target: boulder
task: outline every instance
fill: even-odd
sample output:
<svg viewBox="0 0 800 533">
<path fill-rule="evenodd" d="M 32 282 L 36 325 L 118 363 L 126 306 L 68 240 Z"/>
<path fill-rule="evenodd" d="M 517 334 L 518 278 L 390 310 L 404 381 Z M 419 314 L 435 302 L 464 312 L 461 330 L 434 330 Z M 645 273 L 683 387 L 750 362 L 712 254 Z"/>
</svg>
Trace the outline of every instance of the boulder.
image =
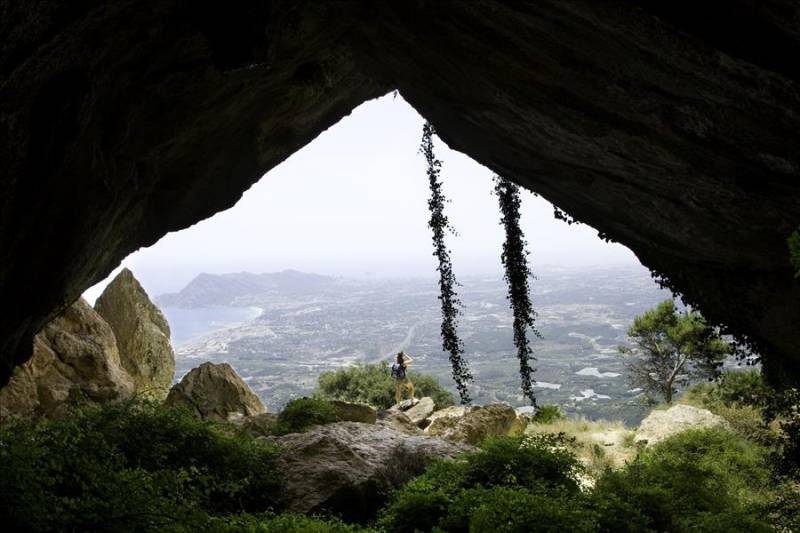
<svg viewBox="0 0 800 533">
<path fill-rule="evenodd" d="M 273 413 L 265 413 L 241 418 L 241 427 L 242 431 L 250 434 L 255 437 L 271 437 L 274 433 L 277 422 L 277 415 Z"/>
<path fill-rule="evenodd" d="M 634 443 L 638 445 L 652 445 L 676 434 L 691 429 L 698 429 L 714 427 L 729 427 L 728 423 L 722 418 L 705 409 L 698 408 L 687 405 L 679 404 L 664 410 L 654 410 L 642 421 L 634 437 Z"/>
<path fill-rule="evenodd" d="M 167 405 L 179 406 L 187 408 L 198 416 L 219 421 L 244 422 L 243 417 L 250 417 L 267 412 L 259 399 L 228 363 L 217 364 L 206 362 L 186 374 L 181 381 L 170 390 L 166 400 Z"/>
<path fill-rule="evenodd" d="M 415 398 L 409 398 L 398 403 L 394 405 L 389 409 L 392 409 L 402 411 L 406 411 L 416 405 L 421 399 Z"/>
<path fill-rule="evenodd" d="M 411 420 L 411 422 L 418 425 L 424 421 L 435 409 L 435 404 L 433 399 L 429 397 L 423 397 L 412 407 L 404 411 L 405 415 Z"/>
<path fill-rule="evenodd" d="M 377 413 L 375 409 L 365 404 L 352 403 L 338 400 L 329 401 L 336 411 L 337 418 L 341 421 L 360 422 L 370 424 L 375 424 L 377 419 Z"/>
<path fill-rule="evenodd" d="M 525 424 L 519 420 L 515 411 L 511 406 L 503 404 L 491 404 L 493 405 L 471 407 L 462 417 L 450 416 L 441 416 L 435 419 L 426 429 L 426 433 L 433 436 L 437 436 L 450 441 L 477 445 L 486 438 L 492 436 L 515 435 L 522 434 L 525 428 Z"/>
<path fill-rule="evenodd" d="M 450 418 L 457 419 L 463 417 L 466 413 L 466 408 L 462 406 L 452 406 L 435 411 L 429 415 L 425 422 L 426 423 L 425 432 L 429 434 L 429 429 L 435 420 L 442 418 Z M 443 422 L 440 422 L 440 427 Z"/>
<path fill-rule="evenodd" d="M 426 436 L 412 436 L 382 426 L 352 422 L 340 422 L 312 428 L 306 432 L 281 436 L 274 441 L 282 448 L 281 465 L 287 477 L 286 495 L 289 511 L 301 513 L 317 513 L 330 512 L 341 515 L 344 520 L 362 520 L 370 518 L 385 501 L 389 491 L 424 471 L 430 461 L 436 458 L 450 458 L 474 448 Z"/>
<path fill-rule="evenodd" d="M 34 339 L 32 357 L 23 365 L 16 368 L 8 385 L 0 390 L 0 419 L 26 418 L 57 415 L 70 401 L 99 403 L 130 398 L 133 393 L 133 383 L 130 376 L 122 368 L 113 331 L 82 297 L 69 307 L 59 316 L 48 323 Z"/>
<path fill-rule="evenodd" d="M 376 424 L 410 435 L 420 435 L 423 433 L 421 429 L 410 420 L 402 411 L 390 409 L 388 410 L 383 410 L 378 412 L 377 420 Z"/>
<path fill-rule="evenodd" d="M 167 394 L 174 378 L 175 368 L 175 357 L 170 341 L 170 328 L 162 313 L 150 300 L 147 294 L 133 275 L 127 268 L 122 270 L 106 288 L 96 302 L 95 309 L 106 320 L 113 330 L 116 337 L 121 361 L 123 366 L 133 379 L 136 394 L 150 398 L 163 399 Z"/>
<path fill-rule="evenodd" d="M 412 423 L 418 425 L 424 422 L 427 417 L 435 410 L 435 403 L 433 399 L 429 397 L 424 397 L 420 399 L 414 398 L 403 401 L 391 407 L 390 410 L 402 412 L 410 419 Z"/>
</svg>

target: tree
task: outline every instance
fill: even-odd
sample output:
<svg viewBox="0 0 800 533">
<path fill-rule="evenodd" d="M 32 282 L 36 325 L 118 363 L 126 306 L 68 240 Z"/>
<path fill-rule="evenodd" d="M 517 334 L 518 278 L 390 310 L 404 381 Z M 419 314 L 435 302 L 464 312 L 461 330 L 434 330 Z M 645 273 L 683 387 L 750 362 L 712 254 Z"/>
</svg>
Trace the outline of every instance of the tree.
<svg viewBox="0 0 800 533">
<path fill-rule="evenodd" d="M 644 389 L 646 395 L 652 400 L 654 395 L 662 397 L 667 404 L 671 404 L 678 387 L 700 378 L 713 378 L 719 375 L 724 358 L 733 352 L 732 345 L 720 337 L 718 328 L 709 326 L 700 313 L 692 310 L 678 312 L 672 300 L 667 300 L 636 318 L 628 331 L 633 347 L 620 346 L 619 350 L 628 357 L 626 366 L 631 384 Z"/>
<path fill-rule="evenodd" d="M 514 342 L 520 364 L 521 389 L 532 405 L 537 406 L 533 387 L 535 383 L 532 374 L 535 370 L 532 365 L 535 360 L 528 337 L 528 329 L 537 337 L 542 337 L 535 326 L 536 314 L 531 303 L 529 281 L 533 276 L 527 260 L 526 242 L 520 224 L 520 207 L 521 203 L 519 187 L 506 178 L 494 176 L 495 186 L 494 191 L 498 199 L 501 215 L 501 223 L 504 227 L 505 235 L 501 260 L 505 270 L 504 276 L 508 287 L 508 298 L 513 314 L 513 328 Z"/>
</svg>

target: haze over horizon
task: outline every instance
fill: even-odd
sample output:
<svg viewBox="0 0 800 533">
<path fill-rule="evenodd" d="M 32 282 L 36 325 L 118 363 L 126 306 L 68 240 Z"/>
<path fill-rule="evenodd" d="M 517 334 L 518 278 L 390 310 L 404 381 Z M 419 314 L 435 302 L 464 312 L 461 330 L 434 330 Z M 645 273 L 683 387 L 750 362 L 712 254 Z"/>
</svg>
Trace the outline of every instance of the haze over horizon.
<svg viewBox="0 0 800 533">
<path fill-rule="evenodd" d="M 92 302 L 123 265 L 131 269 L 151 296 L 179 290 L 200 273 L 273 272 L 289 269 L 343 277 L 431 277 L 436 275 L 429 231 L 427 201 L 429 194 L 423 158 L 417 153 L 423 118 L 400 97 L 389 95 L 362 104 L 344 119 L 275 168 L 248 190 L 234 207 L 179 232 L 169 233 L 154 245 L 134 252 L 105 280 L 83 293 Z M 490 170 L 436 139 L 436 155 L 443 161 L 442 180 L 449 203 L 445 210 L 458 234 L 448 236 L 456 276 L 503 275 L 499 259 L 503 238 Z M 537 267 L 638 266 L 636 255 L 622 245 L 602 241 L 594 229 L 585 225 L 569 225 L 554 218 L 552 204 L 528 191 L 523 193 L 522 220 L 534 273 Z"/>
</svg>

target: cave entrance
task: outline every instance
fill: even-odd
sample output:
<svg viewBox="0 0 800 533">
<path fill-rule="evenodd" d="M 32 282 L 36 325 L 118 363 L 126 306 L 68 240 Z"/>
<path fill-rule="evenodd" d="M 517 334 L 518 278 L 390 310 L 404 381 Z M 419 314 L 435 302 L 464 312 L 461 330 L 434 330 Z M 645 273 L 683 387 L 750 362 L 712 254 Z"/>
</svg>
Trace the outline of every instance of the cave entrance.
<svg viewBox="0 0 800 533">
<path fill-rule="evenodd" d="M 424 159 L 417 153 L 423 118 L 399 96 L 389 95 L 366 103 L 267 174 L 247 191 L 236 206 L 182 231 L 171 233 L 149 248 L 140 250 L 124 260 L 170 320 L 177 357 L 177 378 L 205 360 L 230 362 L 272 410 L 313 389 L 319 373 L 355 363 L 375 363 L 404 348 L 414 354 L 416 369 L 430 373 L 452 389 L 448 359 L 440 349 L 435 259 L 431 254 Z M 539 362 L 537 393 L 545 403 L 570 403 L 587 414 L 602 414 L 607 399 L 627 393 L 613 348 L 622 340 L 630 318 L 668 296 L 656 286 L 628 248 L 601 240 L 594 229 L 557 220 L 550 202 L 524 191 L 522 220 L 537 281 L 533 287 L 534 305 L 539 310 L 545 339 L 534 344 Z M 462 324 L 466 355 L 475 374 L 475 403 L 498 401 L 525 404 L 518 394 L 518 364 L 514 355 L 500 258 L 503 235 L 490 170 L 437 140 L 437 155 L 442 161 L 447 214 L 459 234 L 447 239 L 465 308 Z M 91 303 L 108 280 L 85 293 Z"/>
</svg>

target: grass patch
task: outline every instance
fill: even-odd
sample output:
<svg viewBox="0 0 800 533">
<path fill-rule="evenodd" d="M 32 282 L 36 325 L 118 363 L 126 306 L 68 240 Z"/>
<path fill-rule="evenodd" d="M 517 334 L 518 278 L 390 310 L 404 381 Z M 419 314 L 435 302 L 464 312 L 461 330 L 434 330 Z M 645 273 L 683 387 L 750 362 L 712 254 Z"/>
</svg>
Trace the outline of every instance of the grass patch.
<svg viewBox="0 0 800 533">
<path fill-rule="evenodd" d="M 636 456 L 636 450 L 633 445 L 634 432 L 628 428 L 620 421 L 609 421 L 603 420 L 593 421 L 583 418 L 565 418 L 557 419 L 545 424 L 529 424 L 525 431 L 527 435 L 544 435 L 548 434 L 565 435 L 571 449 L 593 477 L 600 475 L 607 468 L 618 468 Z"/>
</svg>

